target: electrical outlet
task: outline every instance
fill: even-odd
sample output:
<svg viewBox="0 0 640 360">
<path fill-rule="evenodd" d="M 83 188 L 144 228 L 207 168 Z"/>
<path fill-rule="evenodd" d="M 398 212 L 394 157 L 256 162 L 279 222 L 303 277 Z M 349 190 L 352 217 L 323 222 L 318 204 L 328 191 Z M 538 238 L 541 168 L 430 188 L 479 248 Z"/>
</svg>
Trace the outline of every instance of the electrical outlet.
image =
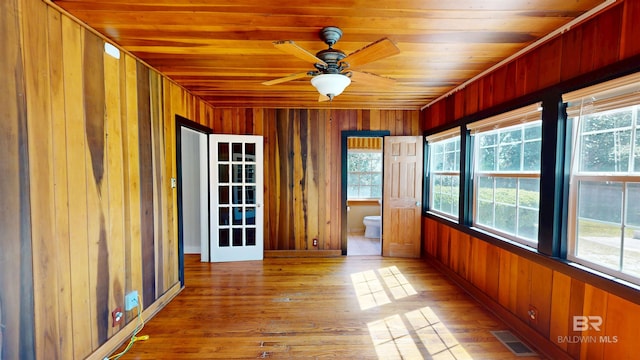
<svg viewBox="0 0 640 360">
<path fill-rule="evenodd" d="M 131 292 L 125 295 L 125 311 L 129 311 L 138 306 L 139 306 L 139 299 L 138 292 L 134 290 L 134 291 Z"/>
<path fill-rule="evenodd" d="M 528 315 L 531 323 L 535 324 L 537 323 L 538 315 L 538 311 L 536 307 L 532 305 L 529 305 Z"/>
<path fill-rule="evenodd" d="M 114 327 L 118 326 L 121 322 L 123 318 L 123 314 L 121 309 L 122 308 L 118 307 L 112 311 L 112 327 Z"/>
</svg>

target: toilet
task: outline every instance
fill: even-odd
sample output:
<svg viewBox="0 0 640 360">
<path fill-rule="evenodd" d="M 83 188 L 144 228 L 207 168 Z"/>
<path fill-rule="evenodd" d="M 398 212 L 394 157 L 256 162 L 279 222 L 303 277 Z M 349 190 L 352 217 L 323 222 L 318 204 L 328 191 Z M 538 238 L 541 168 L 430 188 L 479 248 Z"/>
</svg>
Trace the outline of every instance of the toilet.
<svg viewBox="0 0 640 360">
<path fill-rule="evenodd" d="M 363 222 L 365 229 L 364 237 L 369 238 L 380 238 L 381 216 L 371 215 L 373 216 L 364 216 Z"/>
</svg>

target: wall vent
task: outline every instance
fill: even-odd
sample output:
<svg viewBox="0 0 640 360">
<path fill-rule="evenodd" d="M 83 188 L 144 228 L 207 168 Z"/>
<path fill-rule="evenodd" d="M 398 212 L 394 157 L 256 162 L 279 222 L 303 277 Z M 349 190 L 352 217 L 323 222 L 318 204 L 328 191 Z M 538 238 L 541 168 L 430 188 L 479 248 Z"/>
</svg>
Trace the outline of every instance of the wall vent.
<svg viewBox="0 0 640 360">
<path fill-rule="evenodd" d="M 491 331 L 492 334 L 516 356 L 534 356 L 539 355 L 535 352 L 508 330 L 501 331 Z"/>
</svg>

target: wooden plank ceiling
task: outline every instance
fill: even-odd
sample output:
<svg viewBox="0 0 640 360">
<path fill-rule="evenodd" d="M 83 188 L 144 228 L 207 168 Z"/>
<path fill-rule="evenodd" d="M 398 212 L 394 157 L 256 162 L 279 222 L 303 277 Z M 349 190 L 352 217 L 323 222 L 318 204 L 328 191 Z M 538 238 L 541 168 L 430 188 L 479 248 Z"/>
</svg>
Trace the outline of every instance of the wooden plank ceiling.
<svg viewBox="0 0 640 360">
<path fill-rule="evenodd" d="M 377 108 L 418 109 L 445 93 L 600 4 L 604 0 L 455 0 L 341 0 L 285 1 L 263 0 L 45 0 L 53 2 L 169 77 L 216 107 L 313 108 L 329 106 L 328 102 L 318 102 L 318 94 L 307 77 L 269 86 L 262 82 L 293 74 L 315 70 L 313 64 L 275 48 L 273 41 L 290 40 L 313 54 L 328 47 L 319 37 L 319 30 L 327 25 L 342 28 L 343 36 L 334 47 L 348 54 L 384 37 L 394 42 L 400 50 L 399 54 L 358 66 L 357 70 L 395 79 L 394 84 L 380 84 L 354 80 L 344 92 L 333 100 L 333 108 Z"/>
</svg>

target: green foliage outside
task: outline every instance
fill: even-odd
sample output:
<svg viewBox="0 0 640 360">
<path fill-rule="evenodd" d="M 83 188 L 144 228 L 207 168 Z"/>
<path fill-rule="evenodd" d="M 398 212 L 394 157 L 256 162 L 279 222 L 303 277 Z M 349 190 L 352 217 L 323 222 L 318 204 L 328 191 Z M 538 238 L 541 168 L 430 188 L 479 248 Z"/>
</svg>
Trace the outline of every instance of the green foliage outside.
<svg viewBox="0 0 640 360">
<path fill-rule="evenodd" d="M 382 198 L 382 152 L 349 152 L 347 165 L 348 167 L 348 199 Z"/>
<path fill-rule="evenodd" d="M 480 223 L 493 227 L 502 231 L 533 240 L 537 237 L 538 212 L 539 200 L 539 192 L 535 191 L 521 189 L 518 193 L 519 199 L 519 209 L 516 208 L 516 188 L 497 188 L 495 194 L 495 207 L 493 202 L 494 198 L 492 188 L 481 188 L 478 195 L 479 204 L 477 217 Z M 454 209 L 457 213 L 458 205 L 458 199 L 457 192 L 453 195 L 449 194 L 450 188 L 446 186 L 437 186 L 433 187 L 434 201 L 437 210 L 445 212 L 449 209 Z M 516 225 L 516 215 L 518 219 L 518 223 Z M 518 215 L 515 211 L 519 211 Z"/>
<path fill-rule="evenodd" d="M 632 138 L 633 108 L 630 107 L 610 112 L 597 113 L 585 116 L 581 119 L 582 131 L 580 155 L 580 170 L 587 172 L 617 172 L 640 171 L 640 139 L 636 131 L 635 144 L 631 144 Z M 631 155 L 635 158 L 630 159 Z"/>
<path fill-rule="evenodd" d="M 477 218 L 479 222 L 514 235 L 532 240 L 537 238 L 538 213 L 539 201 L 539 192 L 535 191 L 520 189 L 517 193 L 515 188 L 495 188 L 495 206 L 494 203 L 494 193 L 492 188 L 480 188 L 478 196 L 479 203 Z M 491 223 L 493 219 L 494 224 Z"/>
</svg>

